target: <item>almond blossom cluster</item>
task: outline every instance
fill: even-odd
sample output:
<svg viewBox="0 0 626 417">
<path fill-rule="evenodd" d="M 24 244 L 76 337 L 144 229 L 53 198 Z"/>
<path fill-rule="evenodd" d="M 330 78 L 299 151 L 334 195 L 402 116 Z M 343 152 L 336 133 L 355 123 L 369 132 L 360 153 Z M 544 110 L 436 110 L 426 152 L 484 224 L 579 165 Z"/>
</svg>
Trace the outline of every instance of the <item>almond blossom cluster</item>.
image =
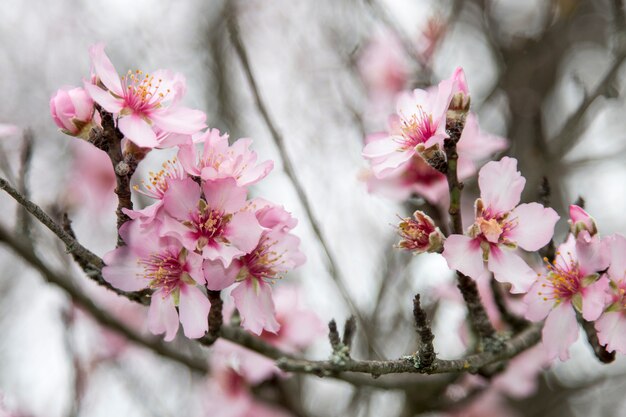
<svg viewBox="0 0 626 417">
<path fill-rule="evenodd" d="M 256 334 L 280 331 L 270 284 L 306 261 L 299 249 L 300 240 L 291 232 L 298 222 L 284 208 L 260 198 L 249 199 L 248 187 L 265 178 L 273 168 L 273 161 L 258 162 L 250 139 L 240 139 L 230 144 L 227 136 L 216 129 L 205 129 L 206 114 L 180 105 L 186 89 L 182 75 L 163 70 L 147 73 L 137 70 L 120 76 L 105 53 L 103 43 L 90 48 L 92 71 L 91 78 L 80 87 L 59 90 L 50 101 L 51 115 L 63 133 L 88 139 L 92 129 L 102 129 L 100 113 L 104 110 L 113 116 L 124 139 L 124 152 L 178 146 L 178 157 L 162 163 L 162 168 L 135 187 L 135 191 L 151 199 L 153 203 L 141 209 L 122 209 L 129 220 L 120 227 L 119 234 L 125 243 L 104 256 L 103 278 L 118 289 L 125 291 L 151 290 L 151 301 L 148 316 L 148 329 L 155 334 L 164 334 L 167 342 L 175 338 L 180 322 L 186 337 L 201 338 L 208 329 L 209 302 L 206 291 L 229 289 L 244 328 Z"/>
<path fill-rule="evenodd" d="M 368 135 L 362 155 L 370 162 L 370 170 L 363 175 L 369 191 L 399 201 L 405 200 L 413 194 L 422 197 L 432 204 L 444 206 L 448 203 L 448 186 L 445 175 L 428 163 L 440 157 L 444 139 L 449 137 L 445 130 L 446 124 L 446 115 L 450 107 L 469 107 L 469 91 L 464 72 L 458 67 L 451 77 L 428 89 L 416 89 L 411 92 L 404 92 L 398 95 L 396 113 L 388 117 L 388 131 Z M 508 142 L 503 138 L 482 132 L 479 126 L 477 116 L 470 112 L 467 116 L 464 129 L 457 145 L 457 151 L 459 156 L 458 169 L 460 179 L 467 179 L 476 173 L 476 163 L 506 148 Z"/>
<path fill-rule="evenodd" d="M 553 209 L 534 202 L 520 204 L 526 180 L 517 169 L 517 159 L 504 157 L 499 160 L 486 163 L 478 173 L 479 198 L 475 202 L 474 219 L 464 234 L 451 233 L 446 236 L 431 217 L 418 210 L 412 218 L 402 218 L 397 227 L 400 240 L 396 247 L 416 254 L 427 252 L 441 253 L 450 268 L 475 280 L 483 294 L 490 292 L 485 286 L 491 276 L 509 287 L 511 293 L 524 295 L 521 314 L 531 321 L 545 321 L 542 339 L 547 359 L 569 358 L 569 348 L 578 338 L 578 321 L 595 322 L 598 340 L 609 351 L 626 352 L 626 238 L 618 234 L 607 237 L 600 237 L 594 220 L 580 207 L 573 205 L 570 209 L 570 233 L 556 251 L 554 259 L 544 258 L 545 268 L 530 259 L 552 241 L 559 216 Z M 447 127 L 460 122 L 464 128 L 453 145 L 458 155 L 456 175 L 461 180 L 470 177 L 476 169 L 474 163 L 505 147 L 506 141 L 500 138 L 490 139 L 480 133 L 475 116 L 469 112 L 469 92 L 463 71 L 459 67 L 451 77 L 430 88 L 400 95 L 396 114 L 391 119 L 389 132 L 370 137 L 363 151 L 371 166 L 370 189 L 403 199 L 414 193 L 435 204 L 448 203 L 447 156 L 444 141 L 451 137 Z"/>
</svg>

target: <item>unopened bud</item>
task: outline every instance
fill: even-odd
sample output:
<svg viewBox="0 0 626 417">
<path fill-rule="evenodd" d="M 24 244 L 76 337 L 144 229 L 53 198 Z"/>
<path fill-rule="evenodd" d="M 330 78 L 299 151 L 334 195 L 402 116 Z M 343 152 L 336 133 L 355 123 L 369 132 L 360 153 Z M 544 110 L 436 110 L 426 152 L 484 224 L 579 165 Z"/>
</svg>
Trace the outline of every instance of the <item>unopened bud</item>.
<svg viewBox="0 0 626 417">
<path fill-rule="evenodd" d="M 397 231 L 401 238 L 400 242 L 395 247 L 407 250 L 416 254 L 426 252 L 441 252 L 445 238 L 443 234 L 430 217 L 418 210 L 414 212 L 413 218 L 408 217 L 401 220 L 397 227 Z"/>
<path fill-rule="evenodd" d="M 570 220 L 568 222 L 570 226 L 570 231 L 576 238 L 581 231 L 585 230 L 592 236 L 597 234 L 597 227 L 595 221 L 585 210 L 580 207 L 576 205 L 571 205 L 569 209 Z"/>
<path fill-rule="evenodd" d="M 426 149 L 422 143 L 416 147 L 416 150 L 419 154 L 429 165 L 435 169 L 440 172 L 445 173 L 447 169 L 447 161 L 446 156 L 439 144 L 435 144 L 427 148 Z"/>
<path fill-rule="evenodd" d="M 83 138 L 88 139 L 91 128 L 94 111 L 94 102 L 83 88 L 79 87 L 65 90 L 59 89 L 55 95 L 50 99 L 50 109 L 51 115 L 56 125 L 66 134 Z"/>
</svg>

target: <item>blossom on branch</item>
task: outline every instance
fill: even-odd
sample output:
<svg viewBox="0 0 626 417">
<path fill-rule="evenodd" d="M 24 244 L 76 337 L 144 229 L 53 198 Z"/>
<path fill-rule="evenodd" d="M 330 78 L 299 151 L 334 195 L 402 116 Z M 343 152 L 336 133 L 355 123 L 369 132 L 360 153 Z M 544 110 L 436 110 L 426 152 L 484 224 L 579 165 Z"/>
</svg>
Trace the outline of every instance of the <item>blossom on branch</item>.
<svg viewBox="0 0 626 417">
<path fill-rule="evenodd" d="M 94 102 L 88 94 L 83 88 L 78 87 L 69 89 L 59 89 L 51 99 L 49 103 L 51 115 L 55 123 L 66 135 L 77 136 L 87 139 L 92 126 L 92 121 L 94 114 Z"/>
<path fill-rule="evenodd" d="M 207 317 L 210 309 L 210 304 L 206 296 L 196 285 L 205 283 L 204 275 L 202 271 L 202 257 L 192 251 L 187 250 L 174 238 L 160 238 L 156 232 L 156 227 L 143 227 L 139 219 L 124 223 L 119 232 L 127 244 L 106 254 L 104 260 L 106 265 L 102 271 L 104 279 L 115 287 L 124 291 L 137 291 L 149 288 L 153 290 L 148 317 L 148 329 L 155 334 L 165 333 L 165 340 L 170 341 L 175 337 L 180 322 L 183 326 L 184 334 L 190 338 L 201 338 L 208 329 Z"/>
<path fill-rule="evenodd" d="M 616 351 L 622 354 L 626 354 L 626 238 L 618 233 L 608 238 L 608 244 L 610 247 L 610 264 L 607 273 L 609 279 L 608 300 L 606 309 L 598 319 L 595 324 L 599 341 L 601 345 L 605 345 L 608 351 Z"/>
<path fill-rule="evenodd" d="M 476 218 L 474 223 L 468 230 L 468 235 L 451 235 L 446 240 L 443 254 L 450 268 L 476 279 L 483 279 L 489 270 L 494 273 L 495 280 L 512 284 L 512 293 L 524 293 L 536 281 L 536 274 L 515 251 L 518 247 L 528 251 L 535 251 L 546 245 L 552 237 L 555 225 L 559 217 L 553 209 L 544 207 L 539 203 L 518 204 L 526 181 L 517 170 L 517 160 L 505 156 L 500 161 L 487 163 L 479 172 L 479 186 L 482 194 L 475 204 Z"/>
<path fill-rule="evenodd" d="M 104 44 L 100 43 L 90 47 L 90 55 L 97 79 L 97 83 L 85 82 L 84 86 L 91 98 L 107 111 L 119 117 L 118 127 L 125 136 L 139 147 L 152 148 L 161 146 L 168 133 L 192 135 L 205 127 L 206 116 L 203 112 L 183 107 L 179 105 L 186 88 L 184 77 L 180 74 L 174 74 L 169 71 L 161 70 L 148 74 L 138 70 L 134 72 L 130 71 L 124 76 L 120 77 L 104 51 Z"/>
</svg>

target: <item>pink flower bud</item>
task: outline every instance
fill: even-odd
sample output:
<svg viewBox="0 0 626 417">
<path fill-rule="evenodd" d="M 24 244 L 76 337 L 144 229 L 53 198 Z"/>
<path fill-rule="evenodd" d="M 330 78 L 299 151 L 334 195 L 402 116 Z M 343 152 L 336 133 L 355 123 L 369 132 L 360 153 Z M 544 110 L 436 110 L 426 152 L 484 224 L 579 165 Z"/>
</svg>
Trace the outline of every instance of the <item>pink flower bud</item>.
<svg viewBox="0 0 626 417">
<path fill-rule="evenodd" d="M 465 112 L 469 111 L 470 103 L 470 97 L 469 90 L 463 69 L 459 66 L 455 71 L 452 77 L 453 86 L 452 91 L 453 96 L 449 108 L 449 110 Z"/>
<path fill-rule="evenodd" d="M 440 252 L 443 246 L 444 236 L 438 227 L 436 227 L 433 220 L 422 212 L 418 210 L 414 214 L 414 220 L 410 218 L 405 218 L 398 224 L 398 233 L 402 239 L 396 247 L 411 251 L 415 253 L 432 252 Z"/>
<path fill-rule="evenodd" d="M 592 236 L 597 233 L 597 229 L 595 221 L 585 210 L 580 207 L 576 205 L 570 205 L 569 211 L 570 219 L 569 221 L 571 233 L 577 236 L 582 230 L 586 230 Z"/>
<path fill-rule="evenodd" d="M 50 101 L 50 109 L 52 117 L 57 126 L 65 133 L 72 136 L 79 136 L 85 138 L 88 136 L 94 111 L 94 102 L 83 88 L 78 87 L 69 89 L 59 89 Z"/>
</svg>

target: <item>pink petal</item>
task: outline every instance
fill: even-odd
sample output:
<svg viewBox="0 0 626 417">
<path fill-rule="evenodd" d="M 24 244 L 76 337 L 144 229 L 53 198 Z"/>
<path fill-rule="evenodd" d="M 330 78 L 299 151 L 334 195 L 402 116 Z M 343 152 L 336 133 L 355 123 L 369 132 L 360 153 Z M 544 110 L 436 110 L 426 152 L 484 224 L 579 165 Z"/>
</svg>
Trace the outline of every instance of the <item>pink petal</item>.
<svg viewBox="0 0 626 417">
<path fill-rule="evenodd" d="M 208 317 L 210 309 L 210 303 L 206 296 L 195 286 L 191 285 L 181 285 L 180 290 L 179 313 L 181 322 L 185 336 L 189 338 L 199 338 L 203 336 L 208 329 Z"/>
<path fill-rule="evenodd" d="M 479 173 L 479 185 L 481 192 L 481 197 L 485 206 L 492 209 L 496 214 L 503 213 L 510 211 L 519 203 L 522 191 L 526 181 L 517 170 L 517 160 L 509 157 L 503 157 L 499 162 L 493 161 L 486 163 Z"/>
<path fill-rule="evenodd" d="M 246 253 L 251 252 L 257 245 L 261 237 L 262 229 L 254 213 L 246 211 L 242 211 L 234 214 L 231 220 L 227 225 L 224 233 L 232 245 Z"/>
<path fill-rule="evenodd" d="M 203 268 L 203 258 L 195 252 L 188 252 L 186 258 L 185 267 L 191 277 L 196 283 L 201 284 L 205 284 L 205 278 Z"/>
<path fill-rule="evenodd" d="M 152 128 L 143 118 L 136 114 L 133 114 L 119 119 L 118 124 L 119 129 L 127 138 L 140 147 L 153 148 L 159 145 L 155 133 Z"/>
<path fill-rule="evenodd" d="M 120 78 L 112 63 L 104 51 L 104 43 L 97 43 L 90 48 L 89 53 L 97 75 L 103 84 L 112 92 L 119 96 L 123 96 L 122 86 L 120 80 Z"/>
<path fill-rule="evenodd" d="M 252 185 L 256 183 L 264 178 L 271 172 L 274 167 L 274 161 L 268 160 L 257 165 L 251 168 L 246 169 L 241 176 L 237 179 L 238 185 L 243 186 Z"/>
<path fill-rule="evenodd" d="M 120 99 L 114 97 L 108 92 L 92 84 L 85 82 L 84 87 L 87 92 L 93 100 L 99 104 L 107 111 L 111 113 L 117 114 L 123 109 L 124 105 L 124 101 Z"/>
<path fill-rule="evenodd" d="M 520 205 L 514 209 L 509 217 L 510 221 L 516 222 L 518 224 L 508 233 L 507 238 L 516 243 L 523 249 L 530 251 L 537 251 L 548 243 L 554 234 L 554 227 L 559 218 L 558 214 L 552 208 L 545 208 L 540 204 L 534 203 Z"/>
<path fill-rule="evenodd" d="M 242 326 L 247 330 L 259 336 L 263 330 L 276 334 L 280 327 L 275 317 L 275 310 L 270 285 L 262 281 L 254 279 L 250 279 L 244 281 L 234 289 L 231 293 L 237 308 L 242 318 Z"/>
<path fill-rule="evenodd" d="M 215 244 L 213 245 L 209 244 L 204 247 L 202 253 L 203 258 L 213 261 L 221 261 L 225 268 L 228 268 L 233 260 L 237 257 L 244 255 L 246 253 L 235 246 L 230 244 Z"/>
<path fill-rule="evenodd" d="M 229 268 L 225 268 L 222 262 L 218 261 L 204 260 L 203 267 L 208 290 L 221 290 L 226 288 L 233 284 L 240 269 L 237 265 L 233 264 Z"/>
<path fill-rule="evenodd" d="M 511 293 L 526 293 L 530 287 L 537 279 L 537 275 L 526 263 L 523 259 L 511 250 L 501 247 L 492 245 L 491 248 L 488 261 L 488 269 L 494 273 L 494 278 L 498 281 L 512 284 Z"/>
<path fill-rule="evenodd" d="M 526 319 L 536 322 L 540 321 L 546 318 L 546 317 L 555 305 L 555 303 L 551 296 L 547 291 L 548 286 L 543 286 L 545 280 L 543 277 L 532 286 L 524 297 L 523 300 L 527 306 L 527 310 L 525 315 Z"/>
<path fill-rule="evenodd" d="M 157 111 L 150 114 L 150 118 L 156 126 L 165 131 L 190 135 L 198 132 L 206 127 L 205 121 L 207 116 L 201 110 L 195 110 L 182 107 L 171 107 L 164 111 Z"/>
<path fill-rule="evenodd" d="M 611 256 L 611 263 L 607 273 L 614 282 L 620 282 L 626 275 L 626 238 L 619 234 L 610 235 L 608 242 Z"/>
<path fill-rule="evenodd" d="M 109 283 L 115 287 L 123 291 L 140 291 L 148 286 L 149 280 L 144 278 L 144 269 L 138 264 L 138 260 L 128 247 L 121 247 L 108 253 L 104 257 L 104 261 L 106 265 L 102 270 L 103 278 Z"/>
<path fill-rule="evenodd" d="M 609 278 L 604 274 L 600 279 L 582 290 L 582 296 L 583 300 L 582 311 L 582 315 L 585 320 L 590 321 L 594 321 L 599 318 L 610 299 L 607 299 L 609 290 Z"/>
<path fill-rule="evenodd" d="M 200 170 L 197 165 L 196 145 L 192 144 L 180 146 L 177 157 L 186 173 L 192 175 L 199 176 Z"/>
<path fill-rule="evenodd" d="M 247 191 L 244 187 L 238 187 L 235 179 L 231 178 L 225 178 L 216 180 L 204 182 L 202 189 L 203 189 L 205 198 L 209 207 L 215 209 L 222 210 L 226 213 L 234 213 L 245 206 Z"/>
<path fill-rule="evenodd" d="M 469 237 L 461 235 L 450 235 L 446 240 L 444 244 L 444 250 L 443 255 L 447 262 L 450 269 L 456 270 L 475 279 L 478 279 L 486 274 L 480 242 L 478 239 L 472 239 Z"/>
<path fill-rule="evenodd" d="M 161 291 L 157 291 L 152 296 L 148 314 L 148 328 L 151 333 L 156 334 L 160 334 L 165 333 L 165 340 L 169 341 L 173 340 L 177 332 L 179 324 L 178 314 L 175 307 L 171 296 L 163 297 Z"/>
<path fill-rule="evenodd" d="M 592 274 L 606 269 L 609 265 L 611 259 L 609 244 L 610 239 L 602 238 L 598 235 L 591 236 L 585 229 L 578 234 L 575 245 L 577 257 L 579 264 L 581 273 L 584 275 Z"/>
<path fill-rule="evenodd" d="M 200 200 L 201 190 L 199 185 L 190 178 L 170 180 L 168 183 L 168 188 L 163 197 L 163 206 L 166 213 L 181 221 L 187 220 L 191 218 L 191 214 L 198 210 L 198 204 Z"/>
<path fill-rule="evenodd" d="M 383 139 L 370 142 L 365 146 L 362 152 L 362 156 L 367 159 L 371 159 L 383 157 L 394 153 L 398 151 L 399 145 L 396 140 L 396 136 L 388 136 Z"/>
<path fill-rule="evenodd" d="M 598 337 L 600 344 L 605 345 L 608 351 L 616 351 L 622 354 L 626 354 L 626 316 L 622 310 L 617 312 L 609 312 L 605 313 L 596 321 L 595 326 L 598 333 Z"/>
<path fill-rule="evenodd" d="M 572 306 L 569 302 L 562 302 L 548 315 L 542 333 L 542 339 L 549 359 L 553 359 L 559 357 L 562 362 L 569 358 L 569 347 L 578 339 L 579 331 L 575 312 Z"/>
</svg>

